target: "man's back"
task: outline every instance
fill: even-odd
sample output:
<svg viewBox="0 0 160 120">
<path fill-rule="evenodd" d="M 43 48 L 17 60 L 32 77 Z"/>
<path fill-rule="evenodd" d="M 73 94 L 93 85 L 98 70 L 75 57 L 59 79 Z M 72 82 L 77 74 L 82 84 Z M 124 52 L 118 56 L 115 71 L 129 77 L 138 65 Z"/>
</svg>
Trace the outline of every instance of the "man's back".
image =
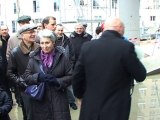
<svg viewBox="0 0 160 120">
<path fill-rule="evenodd" d="M 21 41 L 21 39 L 17 36 L 20 36 L 16 33 L 14 34 L 9 38 L 7 48 L 6 57 L 7 55 L 7 60 L 9 60 L 9 57 L 13 48 L 17 47 Z"/>
<path fill-rule="evenodd" d="M 80 120 L 107 120 L 105 119 L 112 120 L 128 120 L 129 113 L 130 107 L 130 100 L 131 102 L 130 93 L 131 84 L 134 78 L 139 82 L 144 80 L 146 75 L 145 69 L 136 56 L 136 53 L 134 52 L 134 48 L 133 44 L 126 41 L 122 40 L 120 35 L 113 31 L 105 31 L 99 39 L 87 43 L 82 47 L 81 52 L 79 59 L 75 68 L 74 79 L 73 84 L 75 96 L 84 100 L 82 102 Z"/>
</svg>

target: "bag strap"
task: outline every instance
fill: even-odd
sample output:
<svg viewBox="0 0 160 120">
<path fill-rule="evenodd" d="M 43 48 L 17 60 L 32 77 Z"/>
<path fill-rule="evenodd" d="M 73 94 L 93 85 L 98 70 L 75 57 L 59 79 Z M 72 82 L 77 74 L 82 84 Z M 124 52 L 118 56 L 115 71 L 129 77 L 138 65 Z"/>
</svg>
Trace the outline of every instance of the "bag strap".
<svg viewBox="0 0 160 120">
<path fill-rule="evenodd" d="M 40 69 L 45 75 L 45 72 L 44 72 L 42 64 L 40 64 Z"/>
</svg>

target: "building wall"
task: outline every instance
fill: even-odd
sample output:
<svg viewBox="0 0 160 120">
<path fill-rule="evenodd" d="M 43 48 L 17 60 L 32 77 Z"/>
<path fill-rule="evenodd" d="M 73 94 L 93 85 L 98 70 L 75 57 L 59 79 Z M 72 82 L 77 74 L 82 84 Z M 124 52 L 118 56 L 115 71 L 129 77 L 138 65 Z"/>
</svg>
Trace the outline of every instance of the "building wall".
<svg viewBox="0 0 160 120">
<path fill-rule="evenodd" d="M 140 5 L 139 7 L 140 3 L 139 0 L 133 0 L 135 1 L 131 0 L 130 1 L 128 0 L 122 0 L 120 1 L 119 2 L 119 15 L 124 22 L 125 24 L 125 36 L 128 38 L 138 38 L 140 37 L 139 26 L 139 22 L 140 20 L 139 15 L 139 11 Z"/>
<path fill-rule="evenodd" d="M 139 26 L 140 26 L 143 20 L 144 25 L 149 27 L 151 23 L 153 27 L 155 24 L 155 22 L 151 22 L 150 21 L 150 16 L 155 14 L 159 12 L 157 12 L 152 11 L 146 13 L 149 13 L 146 15 L 142 13 L 141 12 L 142 10 L 140 9 L 140 16 L 139 13 L 139 0 L 133 1 L 121 0 L 123 1 L 117 0 L 118 2 L 113 6 L 112 0 L 95 0 L 95 1 L 98 6 L 93 6 L 92 4 L 94 0 L 84 0 L 84 5 L 79 5 L 79 0 L 35 0 L 38 5 L 38 9 L 37 13 L 33 12 L 33 0 L 0 0 L 0 24 L 1 24 L 3 20 L 3 23 L 8 25 L 11 33 L 14 32 L 13 29 L 12 21 L 15 21 L 16 26 L 15 27 L 15 31 L 20 28 L 19 27 L 16 22 L 18 16 L 25 15 L 30 15 L 34 21 L 35 22 L 41 21 L 45 16 L 51 15 L 56 17 L 57 19 L 57 23 L 64 23 L 66 24 L 70 22 L 78 22 L 88 23 L 88 28 L 86 29 L 90 32 L 88 33 L 94 34 L 96 26 L 101 22 L 107 19 L 108 17 L 113 16 L 118 16 L 122 17 L 127 25 L 126 30 L 126 35 L 130 37 L 138 37 L 140 33 L 138 33 Z M 13 4 L 16 3 L 16 6 L 18 1 L 19 1 L 20 11 L 15 14 L 14 13 L 14 9 Z M 74 30 L 74 27 L 68 28 L 68 25 L 66 25 L 67 29 L 66 27 L 67 32 L 70 32 Z M 59 9 L 55 11 L 54 8 L 54 2 L 57 2 Z M 149 0 L 145 2 L 147 5 L 140 4 L 146 7 L 148 4 L 153 6 L 154 5 L 149 2 L 150 0 Z M 70 26 L 72 26 L 75 24 L 73 23 L 73 25 L 71 23 Z M 141 23 L 138 23 L 140 19 Z M 140 18 L 136 17 L 139 15 Z M 136 26 L 131 26 L 134 24 Z M 145 0 L 140 0 L 143 1 Z"/>
<path fill-rule="evenodd" d="M 79 0 L 60 0 L 62 1 L 56 0 L 47 0 L 47 3 L 46 0 L 35 0 L 38 4 L 38 12 L 33 12 L 33 0 L 11 0 L 13 1 L 7 0 L 1 0 L 0 3 L 1 7 L 0 10 L 1 14 L 0 15 L 0 25 L 2 20 L 3 22 L 3 24 L 7 24 L 9 27 L 11 33 L 14 32 L 13 29 L 12 21 L 15 21 L 16 27 L 15 25 L 15 30 L 19 29 L 19 27 L 16 22 L 18 16 L 25 15 L 30 15 L 34 21 L 35 22 L 37 22 L 37 19 L 42 19 L 46 16 L 51 15 L 56 17 L 57 19 L 57 23 L 64 22 L 72 22 L 70 21 L 79 22 L 87 22 L 89 25 L 88 30 L 92 31 L 93 34 L 94 30 L 93 27 L 97 26 L 98 22 L 100 22 L 106 19 L 107 13 L 111 13 L 106 10 L 107 6 L 107 1 L 100 0 L 97 9 L 92 9 L 90 8 L 95 7 L 90 4 L 94 1 L 92 0 L 85 0 L 83 6 L 81 5 L 80 7 L 79 2 Z M 54 11 L 54 2 L 58 2 L 56 3 L 59 4 L 59 10 Z M 14 3 L 16 3 L 17 14 L 14 14 Z M 20 7 L 19 12 L 18 9 L 18 4 Z M 79 21 L 79 18 L 82 18 L 82 21 Z M 93 26 L 91 21 L 95 22 L 94 23 Z M 69 31 L 73 31 L 73 28 L 72 30 Z"/>
</svg>

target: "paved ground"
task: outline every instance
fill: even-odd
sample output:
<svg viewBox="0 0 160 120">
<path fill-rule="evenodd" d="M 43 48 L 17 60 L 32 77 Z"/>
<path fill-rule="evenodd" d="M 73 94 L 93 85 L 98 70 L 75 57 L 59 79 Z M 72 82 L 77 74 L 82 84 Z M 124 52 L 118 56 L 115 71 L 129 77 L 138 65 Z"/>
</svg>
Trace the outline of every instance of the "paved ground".
<svg viewBox="0 0 160 120">
<path fill-rule="evenodd" d="M 11 120 L 23 120 L 23 117 L 22 117 L 22 111 L 21 111 L 21 107 L 18 107 L 18 105 L 15 103 L 15 101 L 14 101 L 14 105 L 12 111 L 10 113 Z M 72 110 L 71 108 L 70 111 L 71 111 L 71 117 L 72 117 L 72 120 L 78 120 L 78 116 L 79 116 L 79 109 L 78 110 Z M 15 100 L 15 99 L 14 99 Z"/>
</svg>

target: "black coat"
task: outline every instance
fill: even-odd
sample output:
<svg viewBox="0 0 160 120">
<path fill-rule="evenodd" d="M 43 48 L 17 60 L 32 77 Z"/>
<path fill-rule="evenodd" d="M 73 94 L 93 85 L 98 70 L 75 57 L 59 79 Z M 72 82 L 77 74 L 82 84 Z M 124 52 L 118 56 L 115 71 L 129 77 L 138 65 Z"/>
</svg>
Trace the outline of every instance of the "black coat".
<svg viewBox="0 0 160 120">
<path fill-rule="evenodd" d="M 10 79 L 11 80 L 18 85 L 19 85 L 20 82 L 19 79 L 21 76 L 23 79 L 23 75 L 25 71 L 28 64 L 29 58 L 29 53 L 32 51 L 36 50 L 39 46 L 40 45 L 36 43 L 35 42 L 31 48 L 31 50 L 25 47 L 25 44 L 22 42 L 20 42 L 20 45 L 12 50 L 8 61 L 7 74 L 7 75 Z"/>
<path fill-rule="evenodd" d="M 118 33 L 114 31 L 105 31 L 100 38 L 87 43 L 82 47 L 80 56 L 75 67 L 74 75 L 73 88 L 76 97 L 82 98 L 82 103 L 80 115 L 80 120 L 128 120 L 130 109 L 131 100 L 130 89 L 134 79 L 139 82 L 141 82 L 145 79 L 146 75 L 146 71 L 144 67 L 139 60 L 134 50 L 134 45 L 131 43 L 122 39 Z"/>
<path fill-rule="evenodd" d="M 61 49 L 57 47 L 55 50 L 55 53 L 54 62 L 50 69 L 48 70 L 47 71 L 44 67 L 43 69 L 45 73 L 54 75 L 59 82 L 61 87 L 59 88 L 55 87 L 55 86 L 50 84 L 46 82 L 45 85 L 46 85 L 45 90 L 45 94 L 42 101 L 39 101 L 33 100 L 32 105 L 33 112 L 34 111 L 32 120 L 71 120 L 66 91 L 66 88 L 71 84 L 72 76 L 72 72 L 71 65 L 69 61 Z M 41 65 L 43 65 L 39 56 L 40 56 L 40 50 L 38 50 L 31 54 L 31 58 L 29 61 L 29 63 L 25 73 L 25 76 L 27 84 L 38 84 L 39 82 L 37 81 L 38 77 L 38 74 L 44 72 L 40 69 L 42 69 Z"/>
<path fill-rule="evenodd" d="M 82 34 L 78 34 L 75 32 L 73 32 L 72 34 L 71 32 L 70 39 L 72 46 L 73 52 L 75 56 L 75 63 L 73 64 L 75 64 L 78 58 L 80 53 L 81 47 L 83 44 L 84 43 L 91 40 L 92 39 L 92 35 L 91 37 L 88 33 L 84 32 Z"/>
<path fill-rule="evenodd" d="M 8 88 L 8 82 L 7 84 L 8 81 L 6 77 L 7 68 L 7 64 L 6 53 L 8 40 L 10 36 L 9 35 L 5 37 L 7 38 L 4 40 L 1 35 L 0 37 L 0 41 L 2 45 L 1 47 L 0 45 L 0 81 L 1 81 L 3 86 L 6 88 Z"/>
<path fill-rule="evenodd" d="M 17 88 L 15 89 L 18 89 L 18 94 L 20 94 L 20 95 L 23 100 L 22 99 L 23 104 L 22 108 L 23 116 L 26 117 L 27 115 L 27 119 L 30 119 L 32 111 L 30 110 L 31 106 L 31 101 L 30 97 L 29 97 L 23 93 L 25 89 L 26 85 L 23 79 L 23 75 L 25 71 L 28 64 L 29 58 L 29 53 L 32 51 L 37 50 L 35 49 L 39 48 L 39 44 L 36 43 L 32 44 L 31 48 L 29 48 L 25 45 L 23 41 L 21 41 L 19 45 L 12 50 L 8 61 L 7 74 L 9 79 L 14 83 L 15 83 L 15 84 Z"/>
<path fill-rule="evenodd" d="M 12 107 L 12 100 L 7 93 L 8 92 L 6 92 L 0 88 L 0 120 L 10 120 L 8 113 L 11 111 Z"/>
<path fill-rule="evenodd" d="M 64 53 L 65 51 L 67 58 L 68 56 L 70 60 L 72 64 L 72 66 L 75 62 L 75 57 L 72 44 L 69 38 L 68 38 L 64 33 L 62 37 L 58 37 L 58 38 L 56 42 L 56 46 L 60 46 L 64 49 Z"/>
</svg>

